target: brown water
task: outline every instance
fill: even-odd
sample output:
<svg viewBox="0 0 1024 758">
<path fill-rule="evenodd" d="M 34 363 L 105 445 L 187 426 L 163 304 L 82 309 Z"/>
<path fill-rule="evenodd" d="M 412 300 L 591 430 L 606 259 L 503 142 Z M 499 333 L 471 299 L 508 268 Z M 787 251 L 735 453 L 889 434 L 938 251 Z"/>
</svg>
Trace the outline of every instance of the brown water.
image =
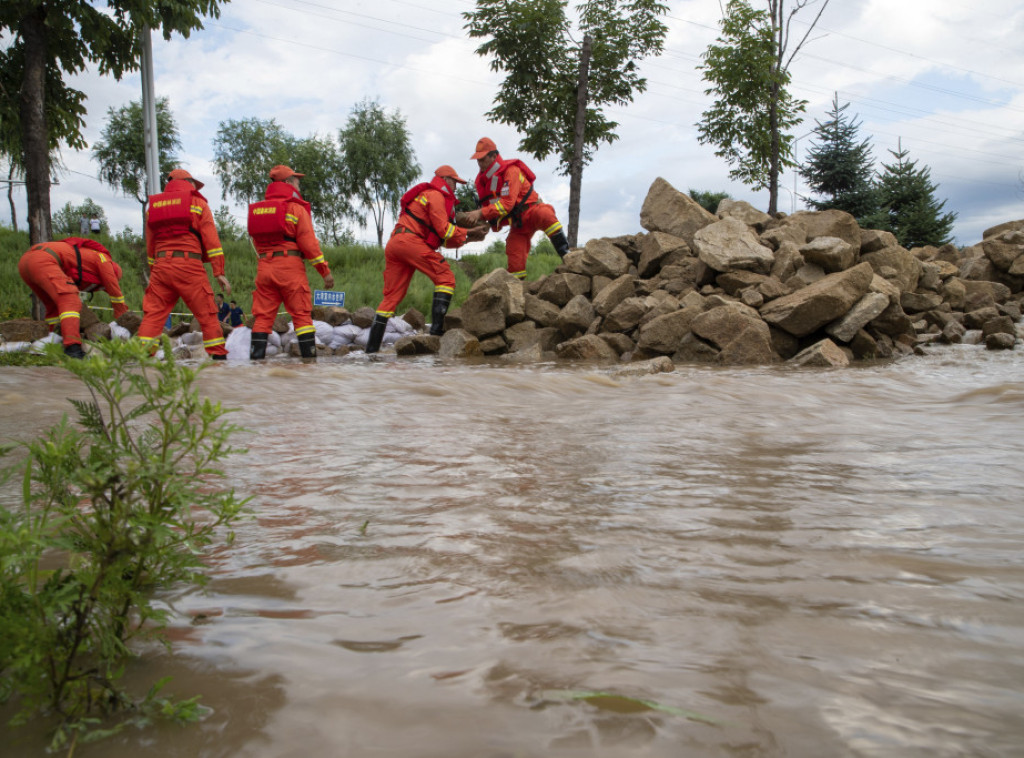
<svg viewBox="0 0 1024 758">
<path fill-rule="evenodd" d="M 159 726 L 78 750 L 78 758 L 166 756 L 509 758 L 780 756 L 1021 756 L 1024 744 L 1024 350 L 1000 354 L 962 345 L 894 364 L 838 370 L 679 368 L 674 374 L 616 379 L 604 368 L 458 366 L 354 360 L 214 366 L 202 375 L 203 392 L 241 410 L 233 420 L 250 428 L 247 453 L 228 466 L 237 489 L 254 495 L 252 518 L 239 526 L 237 543 L 214 557 L 215 577 L 205 591 L 172 592 L 174 655 L 150 654 L 131 674 L 149 680 L 172 673 L 177 694 L 201 693 L 213 712 L 199 727 Z M 56 369 L 0 370 L 0 411 L 7 431 L 29 432 L 53 421 L 76 386 Z M 4 755 L 38 755 L 31 733 L 0 730 Z M 617 696 L 579 699 L 589 691 Z"/>
</svg>

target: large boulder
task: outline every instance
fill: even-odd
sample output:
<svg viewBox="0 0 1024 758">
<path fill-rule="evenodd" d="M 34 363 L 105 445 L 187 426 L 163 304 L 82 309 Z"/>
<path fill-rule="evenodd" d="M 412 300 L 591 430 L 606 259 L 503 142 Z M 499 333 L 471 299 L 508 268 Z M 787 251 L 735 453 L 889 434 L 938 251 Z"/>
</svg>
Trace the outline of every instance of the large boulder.
<svg viewBox="0 0 1024 758">
<path fill-rule="evenodd" d="M 648 353 L 652 353 L 669 355 L 675 353 L 679 348 L 683 338 L 690 330 L 692 322 L 702 313 L 699 308 L 692 307 L 678 310 L 657 317 L 644 325 L 640 330 L 637 342 L 638 348 Z"/>
<path fill-rule="evenodd" d="M 842 349 L 829 339 L 825 339 L 807 348 L 791 359 L 790 363 L 798 366 L 815 367 L 841 367 L 848 366 L 850 361 Z"/>
<path fill-rule="evenodd" d="M 903 291 L 915 291 L 918 286 L 918 282 L 921 272 L 921 262 L 907 250 L 899 246 L 886 248 L 860 256 L 863 261 L 869 263 L 874 271 L 884 278 L 891 280 Z"/>
<path fill-rule="evenodd" d="M 854 247 L 859 251 L 861 244 L 861 230 L 852 214 L 836 209 L 821 211 L 803 211 L 793 214 L 787 218 L 787 223 L 798 225 L 806 232 L 806 241 L 811 241 L 819 237 L 838 237 Z"/>
<path fill-rule="evenodd" d="M 755 208 L 747 202 L 729 198 L 725 198 L 719 204 L 716 210 L 717 217 L 721 219 L 729 217 L 738 219 L 748 226 L 754 228 L 758 234 L 762 233 L 772 220 L 771 216 Z"/>
<path fill-rule="evenodd" d="M 640 256 L 637 264 L 638 274 L 641 278 L 648 278 L 657 274 L 663 266 L 676 262 L 682 258 L 690 256 L 690 248 L 684 240 L 678 237 L 662 232 L 655 231 L 645 236 L 640 245 Z"/>
<path fill-rule="evenodd" d="M 760 310 L 761 317 L 768 323 L 776 326 L 797 337 L 805 336 L 843 316 L 859 300 L 867 293 L 872 281 L 873 273 L 870 263 L 862 263 L 845 271 L 831 274 L 820 280 L 791 294 L 771 301 Z"/>
<path fill-rule="evenodd" d="M 613 362 L 618 360 L 618 354 L 607 342 L 597 335 L 584 335 L 584 336 L 562 343 L 556 348 L 556 354 L 561 358 L 566 359 L 590 361 L 604 361 Z"/>
<path fill-rule="evenodd" d="M 890 299 L 887 295 L 877 292 L 868 292 L 841 318 L 824 327 L 827 334 L 844 343 L 850 343 L 861 329 L 884 311 L 890 304 Z"/>
<path fill-rule="evenodd" d="M 446 332 L 440 339 L 438 350 L 438 355 L 442 358 L 460 358 L 483 356 L 479 340 L 468 332 L 462 329 L 453 329 Z"/>
<path fill-rule="evenodd" d="M 649 232 L 660 231 L 683 239 L 687 244 L 692 246 L 693 236 L 700 229 L 716 221 L 716 217 L 687 195 L 675 189 L 665 179 L 658 177 L 651 185 L 642 207 L 640 217 L 641 226 Z"/>
<path fill-rule="evenodd" d="M 702 228 L 694 234 L 692 246 L 700 260 L 716 271 L 729 272 L 741 269 L 766 274 L 770 272 L 774 259 L 774 252 L 760 243 L 758 239 L 743 222 L 733 218 L 727 218 Z"/>
<path fill-rule="evenodd" d="M 574 252 L 571 256 L 566 256 L 565 267 L 568 272 L 589 277 L 605 276 L 613 279 L 624 274 L 629 270 L 630 260 L 621 249 L 605 239 L 593 239 L 588 241 L 582 250 Z"/>
<path fill-rule="evenodd" d="M 635 279 L 626 273 L 604 286 L 593 299 L 593 305 L 595 312 L 603 317 L 608 315 L 624 300 L 635 295 Z"/>
<path fill-rule="evenodd" d="M 548 276 L 543 280 L 536 296 L 562 308 L 574 297 L 581 294 L 589 294 L 591 286 L 591 281 L 590 277 L 575 273 L 557 272 Z"/>
<path fill-rule="evenodd" d="M 556 323 L 557 328 L 567 337 L 571 337 L 588 330 L 597 315 L 591 302 L 583 295 L 577 295 L 561 310 Z"/>
<path fill-rule="evenodd" d="M 799 251 L 806 261 L 820 265 L 825 272 L 832 273 L 848 269 L 856 262 L 859 252 L 859 248 L 838 237 L 823 236 L 815 238 L 799 247 Z"/>
</svg>

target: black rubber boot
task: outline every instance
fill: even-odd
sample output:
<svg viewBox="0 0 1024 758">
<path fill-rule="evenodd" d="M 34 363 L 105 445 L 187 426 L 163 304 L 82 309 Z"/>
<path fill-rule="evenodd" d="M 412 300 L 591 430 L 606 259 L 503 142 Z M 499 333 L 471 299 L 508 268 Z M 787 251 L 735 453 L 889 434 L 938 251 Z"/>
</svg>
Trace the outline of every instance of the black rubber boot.
<svg viewBox="0 0 1024 758">
<path fill-rule="evenodd" d="M 452 294 L 440 292 L 434 292 L 431 313 L 431 326 L 428 334 L 439 336 L 444 334 L 444 320 L 452 299 Z"/>
<path fill-rule="evenodd" d="M 369 354 L 378 352 L 388 323 L 388 317 L 376 313 L 374 321 L 371 327 L 365 351 Z"/>
<path fill-rule="evenodd" d="M 301 358 L 316 358 L 315 334 L 314 331 L 298 335 L 298 341 Z"/>
<path fill-rule="evenodd" d="M 217 361 L 227 361 L 227 354 L 211 354 L 210 356 L 212 360 Z"/>
<path fill-rule="evenodd" d="M 86 355 L 80 343 L 66 345 L 64 348 L 64 352 L 67 357 L 77 359 L 84 359 Z"/>
<path fill-rule="evenodd" d="M 259 333 L 253 332 L 251 336 L 250 360 L 263 360 L 266 356 L 266 351 L 269 335 L 269 333 Z"/>
<path fill-rule="evenodd" d="M 549 237 L 558 255 L 563 258 L 568 254 L 570 250 L 567 238 L 564 231 L 560 230 Z"/>
</svg>

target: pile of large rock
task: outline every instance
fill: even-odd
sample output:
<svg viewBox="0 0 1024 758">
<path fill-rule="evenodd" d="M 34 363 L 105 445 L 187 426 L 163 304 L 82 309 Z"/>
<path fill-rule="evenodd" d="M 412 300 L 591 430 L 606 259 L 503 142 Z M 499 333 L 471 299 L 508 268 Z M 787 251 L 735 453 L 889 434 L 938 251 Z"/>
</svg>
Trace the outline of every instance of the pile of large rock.
<svg viewBox="0 0 1024 758">
<path fill-rule="evenodd" d="M 418 335 L 397 340 L 398 354 L 438 353 L 444 356 L 488 355 L 526 361 L 554 358 L 637 362 L 667 355 L 674 361 L 755 364 L 785 360 L 802 365 L 845 365 L 856 359 L 888 358 L 919 352 L 929 343 L 983 342 L 992 350 L 1015 346 L 1024 290 L 1024 219 L 987 230 L 981 243 L 961 250 L 952 245 L 904 249 L 890 232 L 860 229 L 852 216 L 840 211 L 802 212 L 774 219 L 743 202 L 725 200 L 714 215 L 660 178 L 653 183 L 639 218 L 646 233 L 594 240 L 569 254 L 554 274 L 526 284 L 499 270 L 476 281 L 462 307 L 449 313 L 443 338 Z"/>
</svg>

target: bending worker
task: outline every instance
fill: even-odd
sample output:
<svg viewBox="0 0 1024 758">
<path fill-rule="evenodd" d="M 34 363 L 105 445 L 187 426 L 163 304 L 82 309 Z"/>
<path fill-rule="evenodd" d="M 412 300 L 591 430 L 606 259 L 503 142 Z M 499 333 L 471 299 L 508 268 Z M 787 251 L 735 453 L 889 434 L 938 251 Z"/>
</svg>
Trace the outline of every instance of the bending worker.
<svg viewBox="0 0 1024 758">
<path fill-rule="evenodd" d="M 315 328 L 312 321 L 312 294 L 304 262 L 308 260 L 321 276 L 327 289 L 334 289 L 334 279 L 321 251 L 313 227 L 309 204 L 300 195 L 300 179 L 305 176 L 284 165 L 276 165 L 269 172 L 271 182 L 265 192 L 265 200 L 249 206 L 248 231 L 259 257 L 252 308 L 254 320 L 250 353 L 250 360 L 265 359 L 268 336 L 282 301 L 292 318 L 302 358 L 315 358 Z"/>
<path fill-rule="evenodd" d="M 534 233 L 540 229 L 548 236 L 559 256 L 564 257 L 569 251 L 568 241 L 551 205 L 543 203 L 534 188 L 535 174 L 519 159 L 504 160 L 500 155 L 494 142 L 486 137 L 479 140 L 472 158 L 477 160 L 480 171 L 475 180 L 475 188 L 482 207 L 467 214 L 463 223 L 476 224 L 482 219 L 491 225 L 492 229 L 497 230 L 507 225 L 511 227 L 506 242 L 508 270 L 519 279 L 525 279 L 527 258 Z"/>
<path fill-rule="evenodd" d="M 225 273 L 224 255 L 211 211 L 206 199 L 198 192 L 204 185 L 183 169 L 171 170 L 164 192 L 149 197 L 146 219 L 146 243 L 148 260 L 151 267 L 150 280 L 143 299 L 143 320 L 137 335 L 146 343 L 152 343 L 159 337 L 172 310 L 180 297 L 201 325 L 205 351 L 215 360 L 226 360 L 227 351 L 215 301 L 204 263 L 209 261 L 215 278 L 225 293 L 230 294 L 230 285 Z"/>
<path fill-rule="evenodd" d="M 123 272 L 104 246 L 96 241 L 79 237 L 69 237 L 62 240 L 37 244 L 24 253 L 19 261 L 18 270 L 20 276 L 45 306 L 45 319 L 52 333 L 59 325 L 65 354 L 74 358 L 82 358 L 85 354 L 81 346 L 80 319 L 82 302 L 78 292 L 91 292 L 101 288 L 109 295 L 115 319 L 128 311 L 119 283 Z"/>
<path fill-rule="evenodd" d="M 448 263 L 438 251 L 438 247 L 456 248 L 468 241 L 483 240 L 488 230 L 484 224 L 470 230 L 454 224 L 455 191 L 456 183 L 467 184 L 451 166 L 443 165 L 437 169 L 431 181 L 417 184 L 401 197 L 401 213 L 385 249 L 384 292 L 368 337 L 366 353 L 376 353 L 379 349 L 389 320 L 406 294 L 413 274 L 417 269 L 427 275 L 435 285 L 432 302 L 430 335 L 442 335 L 444 319 L 454 294 L 456 281 Z"/>
</svg>

